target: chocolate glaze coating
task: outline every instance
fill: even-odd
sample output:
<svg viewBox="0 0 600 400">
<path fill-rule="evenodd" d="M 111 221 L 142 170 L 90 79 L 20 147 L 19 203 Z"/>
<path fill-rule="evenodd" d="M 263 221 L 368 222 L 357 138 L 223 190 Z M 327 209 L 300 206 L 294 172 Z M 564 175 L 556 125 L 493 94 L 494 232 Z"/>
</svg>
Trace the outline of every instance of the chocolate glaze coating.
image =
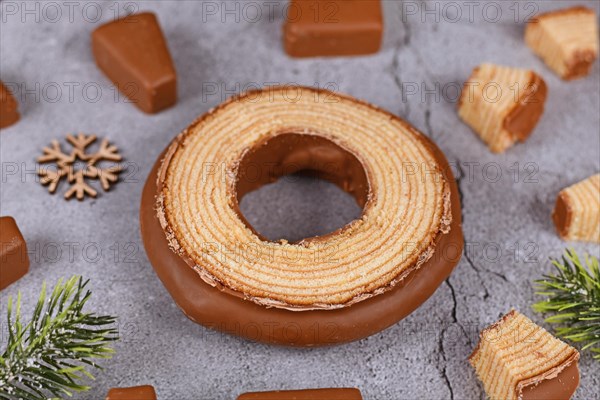
<svg viewBox="0 0 600 400">
<path fill-rule="evenodd" d="M 537 124 L 543 113 L 548 90 L 545 81 L 539 75 L 535 74 L 534 79 L 531 86 L 523 88 L 525 95 L 521 101 L 506 117 L 504 121 L 504 127 L 515 137 L 521 142 L 525 141 L 531 134 Z"/>
<path fill-rule="evenodd" d="M 592 52 L 583 50 L 576 52 L 572 61 L 568 65 L 568 70 L 567 74 L 563 76 L 563 80 L 571 80 L 583 77 L 589 74 L 594 63 L 597 55 Z"/>
<path fill-rule="evenodd" d="M 106 400 L 158 400 L 153 386 L 149 385 L 144 385 L 142 386 L 131 387 L 123 388 L 116 388 L 110 389 L 107 395 Z"/>
<path fill-rule="evenodd" d="M 271 183 L 283 176 L 299 172 L 307 173 L 318 178 L 327 180 L 337 185 L 348 193 L 354 196 L 359 206 L 364 207 L 368 199 L 370 190 L 367 174 L 361 162 L 350 152 L 324 137 L 290 132 L 279 134 L 257 144 L 242 156 L 238 168 L 236 192 L 238 202 L 246 194 L 266 184 Z M 255 177 L 256 170 L 261 172 Z"/>
<path fill-rule="evenodd" d="M 572 211 L 565 194 L 558 194 L 554 209 L 552 213 L 552 218 L 556 228 L 558 232 L 561 237 L 565 237 L 568 233 L 572 218 Z"/>
<path fill-rule="evenodd" d="M 0 217 L 0 290 L 2 290 L 22 277 L 28 272 L 30 262 L 25 241 L 19 229 L 15 220 L 9 216 Z"/>
<path fill-rule="evenodd" d="M 280 391 L 260 392 L 246 393 L 239 396 L 236 400 L 362 400 L 362 396 L 359 390 L 354 388 L 333 388 L 329 389 L 314 389 L 300 390 Z"/>
<path fill-rule="evenodd" d="M 18 121 L 20 117 L 18 110 L 18 104 L 14 97 L 8 88 L 0 81 L 0 129 L 8 127 L 12 125 Z"/>
<path fill-rule="evenodd" d="M 383 18 L 380 0 L 292 0 L 289 4 L 286 23 L 283 28 L 283 35 L 284 47 L 287 54 L 293 57 L 341 56 L 363 55 L 375 53 L 380 50 L 383 33 Z"/>
<path fill-rule="evenodd" d="M 147 113 L 156 113 L 175 104 L 177 99 L 177 80 L 175 68 L 168 49 L 167 43 L 155 14 L 147 12 L 127 16 L 100 26 L 92 32 L 92 51 L 98 66 L 117 87 L 126 96 L 140 109 Z"/>
<path fill-rule="evenodd" d="M 523 400 L 547 400 L 551 399 L 562 400 L 569 400 L 579 386 L 579 372 L 577 360 L 575 361 L 559 373 L 555 378 L 543 380 L 536 385 L 527 386 L 522 391 L 520 399 Z"/>
<path fill-rule="evenodd" d="M 239 203 L 246 194 L 289 174 L 298 173 L 326 180 L 333 183 L 354 197 L 359 206 L 364 208 L 371 195 L 370 187 L 366 171 L 360 160 L 348 150 L 324 137 L 290 132 L 277 135 L 257 143 L 244 154 L 237 169 L 237 177 L 233 203 L 232 205 L 238 216 L 252 232 L 264 241 L 269 241 L 259 233 L 248 222 L 240 210 Z M 311 241 L 317 242 L 332 235 L 340 234 L 349 224 L 326 235 L 301 239 L 305 243 Z M 256 170 L 261 172 L 254 177 Z"/>
<path fill-rule="evenodd" d="M 148 257 L 157 274 L 177 304 L 190 319 L 205 326 L 252 340 L 273 344 L 296 346 L 319 346 L 343 343 L 358 340 L 383 330 L 407 316 L 424 302 L 450 274 L 460 259 L 464 245 L 461 227 L 461 213 L 458 189 L 449 165 L 442 152 L 425 136 L 421 136 L 423 141 L 432 151 L 450 186 L 452 219 L 451 228 L 449 234 L 437 234 L 435 254 L 417 270 L 413 272 L 389 291 L 342 309 L 295 311 L 278 308 L 268 308 L 230 293 L 224 287 L 213 287 L 203 281 L 185 261 L 171 250 L 157 216 L 155 208 L 159 182 L 158 172 L 164 153 L 158 159 L 147 180 L 143 191 L 140 213 L 141 234 Z"/>
</svg>

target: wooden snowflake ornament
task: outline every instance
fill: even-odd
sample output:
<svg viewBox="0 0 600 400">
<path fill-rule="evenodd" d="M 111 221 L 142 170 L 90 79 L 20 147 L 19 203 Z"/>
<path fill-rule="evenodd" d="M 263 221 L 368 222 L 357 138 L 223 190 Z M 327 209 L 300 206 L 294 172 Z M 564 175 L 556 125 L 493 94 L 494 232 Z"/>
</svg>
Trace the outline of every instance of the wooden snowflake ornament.
<svg viewBox="0 0 600 400">
<path fill-rule="evenodd" d="M 117 147 L 110 144 L 107 139 L 103 139 L 97 151 L 92 153 L 87 153 L 86 149 L 98 139 L 95 135 L 85 135 L 80 132 L 77 136 L 67 135 L 66 140 L 72 145 L 72 152 L 64 153 L 58 140 L 52 140 L 51 145 L 43 149 L 44 154 L 36 160 L 40 163 L 56 163 L 56 169 L 44 168 L 39 168 L 38 172 L 42 185 L 48 185 L 48 191 L 53 194 L 64 177 L 71 186 L 64 196 L 68 200 L 75 196 L 79 201 L 84 200 L 86 196 L 97 197 L 97 191 L 88 184 L 88 180 L 99 180 L 102 187 L 107 192 L 112 185 L 118 181 L 118 176 L 122 169 L 121 165 L 114 165 L 102 169 L 98 164 L 104 161 L 113 162 L 121 161 L 122 157 L 118 152 Z M 79 161 L 85 163 L 85 167 L 80 169 L 76 168 Z"/>
</svg>

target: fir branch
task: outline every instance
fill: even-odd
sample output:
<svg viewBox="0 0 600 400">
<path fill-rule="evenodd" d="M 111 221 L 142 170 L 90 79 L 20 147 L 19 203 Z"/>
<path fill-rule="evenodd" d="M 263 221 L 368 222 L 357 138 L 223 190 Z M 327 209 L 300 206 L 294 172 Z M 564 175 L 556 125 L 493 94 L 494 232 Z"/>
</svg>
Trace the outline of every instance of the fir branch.
<svg viewBox="0 0 600 400">
<path fill-rule="evenodd" d="M 591 352 L 595 353 L 594 358 L 600 361 L 600 272 L 598 259 L 592 256 L 586 255 L 585 266 L 573 249 L 566 251 L 561 260 L 552 259 L 552 263 L 558 272 L 553 275 L 544 275 L 544 279 L 536 281 L 538 294 L 548 298 L 533 305 L 533 309 L 538 312 L 555 314 L 545 319 L 547 323 L 556 325 L 556 332 L 558 336 L 572 341 L 585 343 L 581 350 L 590 349 Z"/>
<path fill-rule="evenodd" d="M 48 299 L 46 293 L 46 284 L 43 285 L 39 299 L 30 322 L 24 326 L 21 320 L 21 295 L 19 291 L 15 305 L 11 296 L 8 300 L 8 341 L 5 349 L 0 356 L 0 399 L 9 399 L 38 400 L 71 396 L 74 392 L 89 391 L 89 387 L 79 382 L 86 378 L 93 379 L 93 375 L 88 371 L 88 367 L 102 369 L 94 361 L 111 357 L 114 350 L 106 345 L 118 339 L 117 331 L 113 326 L 117 318 L 110 316 L 97 316 L 92 313 L 85 313 L 82 309 L 92 294 L 85 288 L 89 281 L 83 281 L 81 277 L 75 276 L 64 282 L 60 279 Z"/>
</svg>

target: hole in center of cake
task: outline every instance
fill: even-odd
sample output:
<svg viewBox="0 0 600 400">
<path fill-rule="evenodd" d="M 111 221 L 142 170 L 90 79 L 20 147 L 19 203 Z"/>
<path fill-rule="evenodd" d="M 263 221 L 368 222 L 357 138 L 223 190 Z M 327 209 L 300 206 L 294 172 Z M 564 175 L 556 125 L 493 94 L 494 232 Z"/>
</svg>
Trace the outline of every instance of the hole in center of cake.
<svg viewBox="0 0 600 400">
<path fill-rule="evenodd" d="M 334 232 L 361 216 L 369 196 L 369 185 L 366 172 L 361 162 L 353 153 L 325 137 L 309 134 L 284 133 L 269 138 L 258 143 L 244 154 L 238 166 L 235 197 L 243 220 L 252 229 L 267 240 L 276 241 L 283 239 L 293 242 L 326 235 Z"/>
</svg>

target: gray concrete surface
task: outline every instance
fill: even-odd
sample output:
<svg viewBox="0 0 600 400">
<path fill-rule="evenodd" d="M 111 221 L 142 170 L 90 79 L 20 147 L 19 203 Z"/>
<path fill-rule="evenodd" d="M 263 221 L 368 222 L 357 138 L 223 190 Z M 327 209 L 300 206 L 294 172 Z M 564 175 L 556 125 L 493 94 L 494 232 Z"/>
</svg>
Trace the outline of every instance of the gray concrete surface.
<svg viewBox="0 0 600 400">
<path fill-rule="evenodd" d="M 161 399 L 233 399 L 243 391 L 338 386 L 359 386 L 366 399 L 484 399 L 483 390 L 466 360 L 477 340 L 477 331 L 514 306 L 541 324 L 543 319 L 529 308 L 536 298 L 531 281 L 552 270 L 547 257 L 559 257 L 565 245 L 599 256 L 599 245 L 562 242 L 555 233 L 549 216 L 558 190 L 600 170 L 600 83 L 598 63 L 588 78 L 568 83 L 559 80 L 523 43 L 523 21 L 532 11 L 562 8 L 569 2 L 504 2 L 496 22 L 496 3 L 411 2 L 385 1 L 385 35 L 382 51 L 369 57 L 295 60 L 285 56 L 281 44 L 282 6 L 260 0 L 236 2 L 148 1 L 130 3 L 158 14 L 178 70 L 180 98 L 176 107 L 154 116 L 144 115 L 121 98 L 116 101 L 110 83 L 96 68 L 90 52 L 89 32 L 124 8 L 125 3 L 59 3 L 60 17 L 46 3 L 1 1 L 0 72 L 2 81 L 16 84 L 23 120 L 0 134 L 2 173 L 0 213 L 15 216 L 31 250 L 31 273 L 0 294 L 3 315 L 7 297 L 22 291 L 26 312 L 32 308 L 42 282 L 78 274 L 90 278 L 94 294 L 91 308 L 119 316 L 123 339 L 116 347 L 117 354 L 98 375 L 91 392 L 75 396 L 79 399 L 102 399 L 109 387 L 152 383 Z M 187 320 L 175 305 L 150 266 L 140 241 L 138 218 L 140 194 L 147 174 L 162 148 L 194 118 L 242 88 L 274 83 L 295 83 L 327 87 L 365 99 L 403 117 L 436 141 L 456 168 L 461 190 L 468 254 L 434 296 L 406 320 L 366 340 L 338 347 L 307 350 L 267 346 L 212 332 Z M 531 139 L 501 155 L 492 155 L 455 114 L 456 89 L 475 65 L 485 61 L 531 68 L 542 74 L 550 89 L 546 111 Z M 88 132 L 111 138 L 132 165 L 126 181 L 94 200 L 65 202 L 60 195 L 50 196 L 32 174 L 35 158 L 50 141 L 71 132 Z M 249 197 L 244 211 L 269 234 L 295 236 L 337 227 L 353 215 L 353 205 L 344 195 L 326 185 L 285 182 Z M 585 354 L 581 360 L 582 381 L 576 399 L 599 399 L 600 365 Z M 309 206 L 298 193 L 304 190 L 325 200 Z M 281 210 L 298 207 L 299 213 L 289 221 Z M 269 192 L 278 196 L 264 207 Z M 582 1 L 597 10 L 598 1 Z M 301 218 L 312 210 L 319 218 Z M 56 88 L 61 87 L 61 98 L 55 102 Z M 92 102 L 98 87 L 103 96 Z"/>
</svg>

